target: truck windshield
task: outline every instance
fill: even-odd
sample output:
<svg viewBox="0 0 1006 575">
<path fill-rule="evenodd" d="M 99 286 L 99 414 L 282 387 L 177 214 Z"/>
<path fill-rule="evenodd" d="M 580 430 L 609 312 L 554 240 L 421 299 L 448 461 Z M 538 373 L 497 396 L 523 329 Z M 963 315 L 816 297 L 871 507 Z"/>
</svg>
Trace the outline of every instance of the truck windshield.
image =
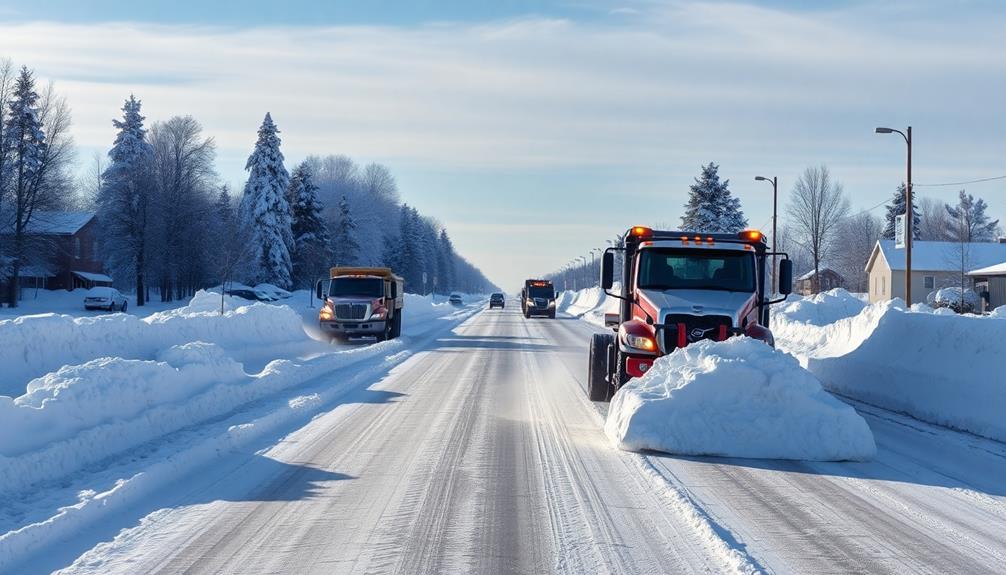
<svg viewBox="0 0 1006 575">
<path fill-rule="evenodd" d="M 384 296 L 384 281 L 379 278 L 363 278 L 341 277 L 332 280 L 329 295 L 333 297 L 362 296 L 377 298 Z"/>
<path fill-rule="evenodd" d="M 554 289 L 552 286 L 542 287 L 532 286 L 528 288 L 528 296 L 532 298 L 543 298 L 550 299 L 554 298 Z"/>
<path fill-rule="evenodd" d="M 658 289 L 691 289 L 755 292 L 755 258 L 752 253 L 744 251 L 724 250 L 645 249 L 640 252 L 639 260 L 638 283 L 639 288 Z"/>
</svg>

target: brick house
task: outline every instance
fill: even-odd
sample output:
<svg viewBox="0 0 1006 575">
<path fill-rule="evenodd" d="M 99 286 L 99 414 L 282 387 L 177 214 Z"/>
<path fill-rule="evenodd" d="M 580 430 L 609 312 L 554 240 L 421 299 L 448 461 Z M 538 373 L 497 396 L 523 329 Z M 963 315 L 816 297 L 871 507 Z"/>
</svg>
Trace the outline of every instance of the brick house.
<svg viewBox="0 0 1006 575">
<path fill-rule="evenodd" d="M 73 212 L 39 211 L 33 214 L 26 230 L 26 239 L 28 246 L 26 260 L 19 274 L 19 283 L 22 288 L 40 287 L 48 290 L 86 288 L 111 285 L 112 279 L 104 274 L 103 265 L 97 254 L 97 226 L 94 212 Z M 10 241 L 12 233 L 8 231 L 2 234 L 2 241 Z"/>
</svg>

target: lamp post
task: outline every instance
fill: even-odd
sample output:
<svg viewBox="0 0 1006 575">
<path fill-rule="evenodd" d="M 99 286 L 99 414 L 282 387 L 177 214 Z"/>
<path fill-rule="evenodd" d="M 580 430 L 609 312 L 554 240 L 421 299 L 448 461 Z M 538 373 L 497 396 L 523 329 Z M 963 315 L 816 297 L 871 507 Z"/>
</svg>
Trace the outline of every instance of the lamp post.
<svg viewBox="0 0 1006 575">
<path fill-rule="evenodd" d="M 778 293 L 777 264 L 777 258 L 775 254 L 776 250 L 777 226 L 777 177 L 772 177 L 771 180 L 762 176 L 756 176 L 755 181 L 762 181 L 771 182 L 773 187 L 773 221 L 772 244 L 773 257 L 772 255 L 773 270 L 772 274 L 773 280 L 773 294 Z"/>
<path fill-rule="evenodd" d="M 587 258 L 584 256 L 579 256 L 575 259 L 582 261 L 582 265 L 580 267 L 578 276 L 579 275 L 581 279 L 581 281 L 584 277 L 584 269 L 586 266 L 587 262 Z"/>
<path fill-rule="evenodd" d="M 597 252 L 599 256 L 605 251 L 601 248 L 593 248 L 590 253 L 591 255 L 591 273 L 593 273 L 598 287 L 600 287 L 600 279 L 599 270 L 595 269 L 594 260 L 594 253 Z"/>
<path fill-rule="evenodd" d="M 912 303 L 911 288 L 912 255 L 913 235 L 912 188 L 912 126 L 907 126 L 907 134 L 899 130 L 883 127 L 876 127 L 875 133 L 884 134 L 896 133 L 902 136 L 907 145 L 907 170 L 906 193 L 905 234 L 906 261 L 905 280 L 905 303 L 910 307 Z"/>
</svg>

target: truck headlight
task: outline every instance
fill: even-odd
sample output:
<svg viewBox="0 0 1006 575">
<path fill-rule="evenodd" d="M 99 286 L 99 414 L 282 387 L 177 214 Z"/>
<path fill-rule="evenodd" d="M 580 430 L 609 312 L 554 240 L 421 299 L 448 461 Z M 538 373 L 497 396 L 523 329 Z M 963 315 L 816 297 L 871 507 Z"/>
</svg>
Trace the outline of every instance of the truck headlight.
<svg viewBox="0 0 1006 575">
<path fill-rule="evenodd" d="M 373 313 L 370 318 L 370 320 L 383 320 L 386 318 L 387 312 L 385 311 L 380 311 Z"/>
<path fill-rule="evenodd" d="M 330 321 L 334 319 L 334 311 L 330 305 L 326 303 L 321 309 L 319 313 L 319 321 Z"/>
<path fill-rule="evenodd" d="M 653 338 L 629 334 L 625 334 L 624 339 L 626 345 L 632 348 L 644 351 L 651 352 L 656 351 L 656 344 Z"/>
</svg>

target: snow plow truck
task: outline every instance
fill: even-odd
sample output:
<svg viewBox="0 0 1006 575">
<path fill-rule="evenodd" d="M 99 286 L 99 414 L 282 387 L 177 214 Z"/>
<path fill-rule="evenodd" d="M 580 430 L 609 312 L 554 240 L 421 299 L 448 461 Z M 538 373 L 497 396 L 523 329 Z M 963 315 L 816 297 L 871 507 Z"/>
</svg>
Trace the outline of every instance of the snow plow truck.
<svg viewBox="0 0 1006 575">
<path fill-rule="evenodd" d="M 605 325 L 613 330 L 612 334 L 595 334 L 590 342 L 587 394 L 592 401 L 608 401 L 619 388 L 632 378 L 644 376 L 658 357 L 704 339 L 720 341 L 739 335 L 756 338 L 774 347 L 774 339 L 769 328 L 769 306 L 784 301 L 792 289 L 792 262 L 785 253 L 772 253 L 767 250 L 764 235 L 755 230 L 745 230 L 737 234 L 660 231 L 639 226 L 629 229 L 622 244 L 607 249 L 602 256 L 600 283 L 606 294 L 619 300 L 618 313 L 605 314 Z M 778 257 L 778 281 L 780 298 L 772 300 L 769 276 L 770 260 Z M 616 294 L 613 290 L 616 271 L 622 287 Z M 615 253 L 620 254 L 620 266 L 615 266 Z"/>
<path fill-rule="evenodd" d="M 316 297 L 324 302 L 319 313 L 319 328 L 332 341 L 343 341 L 353 337 L 374 337 L 379 341 L 400 337 L 401 332 L 404 297 L 404 280 L 387 268 L 343 267 L 331 267 L 330 279 L 318 281 L 316 285 Z"/>
</svg>

